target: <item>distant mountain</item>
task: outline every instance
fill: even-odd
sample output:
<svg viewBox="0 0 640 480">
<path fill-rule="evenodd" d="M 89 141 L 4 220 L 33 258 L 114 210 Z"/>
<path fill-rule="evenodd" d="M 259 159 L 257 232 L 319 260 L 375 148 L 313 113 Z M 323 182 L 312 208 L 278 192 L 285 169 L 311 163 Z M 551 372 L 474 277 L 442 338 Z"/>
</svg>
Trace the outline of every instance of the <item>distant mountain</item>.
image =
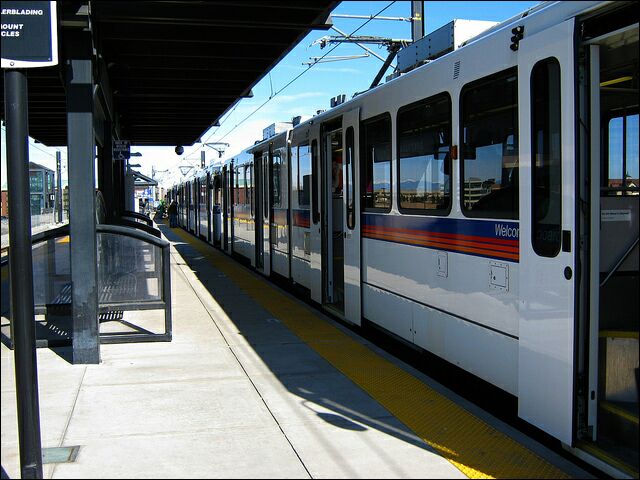
<svg viewBox="0 0 640 480">
<path fill-rule="evenodd" d="M 420 192 L 424 190 L 425 184 L 423 181 L 409 180 L 401 182 L 401 189 L 404 191 L 416 191 Z M 427 188 L 432 192 L 435 191 L 439 191 L 442 187 L 442 183 L 436 182 L 426 184 Z"/>
</svg>

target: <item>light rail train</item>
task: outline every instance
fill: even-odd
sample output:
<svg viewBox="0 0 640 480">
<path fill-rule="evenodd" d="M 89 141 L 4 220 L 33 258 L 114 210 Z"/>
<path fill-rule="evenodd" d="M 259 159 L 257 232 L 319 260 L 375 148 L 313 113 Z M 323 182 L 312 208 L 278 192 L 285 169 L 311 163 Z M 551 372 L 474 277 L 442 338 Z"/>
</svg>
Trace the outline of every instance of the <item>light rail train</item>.
<svg viewBox="0 0 640 480">
<path fill-rule="evenodd" d="M 357 325 L 368 322 L 471 373 L 517 397 L 519 416 L 562 442 L 571 451 L 615 476 L 638 476 L 638 192 L 638 14 L 635 2 L 546 2 L 489 29 L 395 78 L 327 111 L 278 131 L 229 158 L 223 165 L 199 171 L 172 189 L 168 195 L 179 202 L 179 223 L 184 229 L 246 262 L 265 276 L 278 276 L 304 288 L 312 300 L 346 322 Z"/>
</svg>

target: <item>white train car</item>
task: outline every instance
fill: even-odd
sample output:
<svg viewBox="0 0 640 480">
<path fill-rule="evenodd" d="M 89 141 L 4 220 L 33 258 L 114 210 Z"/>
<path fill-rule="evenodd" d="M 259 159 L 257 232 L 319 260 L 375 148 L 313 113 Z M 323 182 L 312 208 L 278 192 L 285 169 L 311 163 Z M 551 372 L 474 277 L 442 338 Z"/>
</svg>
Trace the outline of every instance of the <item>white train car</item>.
<svg viewBox="0 0 640 480">
<path fill-rule="evenodd" d="M 224 227 L 234 250 L 266 276 L 277 274 L 307 288 L 312 300 L 352 325 L 373 324 L 409 343 L 433 353 L 517 397 L 519 416 L 562 442 L 569 449 L 612 474 L 637 476 L 638 464 L 638 78 L 638 16 L 634 2 L 545 2 L 492 28 L 447 53 L 314 118 L 253 145 L 223 168 L 222 195 L 244 200 L 225 210 L 231 228 Z"/>
</svg>

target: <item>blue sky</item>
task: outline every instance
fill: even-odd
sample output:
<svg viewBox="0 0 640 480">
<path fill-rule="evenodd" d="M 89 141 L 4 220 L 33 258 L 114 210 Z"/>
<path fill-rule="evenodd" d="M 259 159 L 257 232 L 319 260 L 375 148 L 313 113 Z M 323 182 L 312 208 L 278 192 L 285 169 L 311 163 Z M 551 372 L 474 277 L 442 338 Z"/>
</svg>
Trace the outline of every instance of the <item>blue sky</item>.
<svg viewBox="0 0 640 480">
<path fill-rule="evenodd" d="M 317 64 L 310 68 L 302 62 L 308 62 L 310 57 L 320 57 L 333 47 L 321 49 L 319 45 L 312 45 L 315 40 L 327 35 L 338 35 L 335 31 L 312 31 L 266 76 L 253 89 L 254 97 L 240 102 L 222 118 L 220 127 L 211 129 L 201 137 L 208 142 L 230 142 L 225 154 L 234 154 L 262 137 L 262 129 L 275 121 L 289 121 L 295 115 L 311 115 L 320 109 L 328 109 L 331 97 L 343 93 L 349 98 L 356 92 L 366 90 L 382 65 L 382 61 L 374 57 L 335 62 Z M 538 3 L 530 1 L 507 2 L 495 1 L 425 1 L 426 33 L 431 32 L 454 19 L 502 21 Z M 179 178 L 178 166 L 188 163 L 199 166 L 201 144 L 185 147 L 185 153 L 179 157 L 174 152 L 174 147 L 149 147 L 131 148 L 140 152 L 144 155 L 133 160 L 141 164 L 140 171 L 149 175 L 153 165 L 158 171 L 171 170 L 161 176 Z M 333 13 L 357 15 L 374 15 L 389 5 L 380 15 L 390 17 L 411 17 L 411 1 L 347 1 L 339 4 Z M 358 31 L 356 35 L 372 35 L 402 39 L 411 39 L 410 22 L 372 20 Z M 51 167 L 55 165 L 55 149 L 30 142 L 30 160 Z M 348 35 L 365 23 L 366 19 L 335 18 L 333 24 Z M 329 56 L 360 55 L 366 53 L 355 45 L 341 44 Z M 216 151 L 205 147 L 207 162 L 219 159 Z M 368 47 L 383 58 L 387 55 L 386 49 L 372 45 Z M 5 148 L 2 152 L 2 186 L 6 184 L 5 165 Z M 278 93 L 256 113 L 251 114 L 277 91 Z M 298 75 L 306 71 L 303 75 L 284 90 L 285 85 Z M 4 128 L 2 126 L 2 143 L 4 146 Z M 66 149 L 62 149 L 64 159 L 66 159 Z"/>
</svg>

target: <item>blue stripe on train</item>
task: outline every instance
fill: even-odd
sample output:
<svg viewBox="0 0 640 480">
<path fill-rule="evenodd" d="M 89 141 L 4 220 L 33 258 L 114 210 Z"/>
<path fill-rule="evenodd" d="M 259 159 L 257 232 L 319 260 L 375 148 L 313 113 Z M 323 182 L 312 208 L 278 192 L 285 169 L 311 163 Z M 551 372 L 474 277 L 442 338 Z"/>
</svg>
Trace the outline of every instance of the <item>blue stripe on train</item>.
<svg viewBox="0 0 640 480">
<path fill-rule="evenodd" d="M 388 215 L 365 213 L 363 217 L 363 224 L 367 226 L 411 230 L 423 232 L 438 233 L 484 237 L 489 241 L 493 239 L 519 241 L 519 223 L 510 221 L 489 220 L 461 219 Z"/>
</svg>

